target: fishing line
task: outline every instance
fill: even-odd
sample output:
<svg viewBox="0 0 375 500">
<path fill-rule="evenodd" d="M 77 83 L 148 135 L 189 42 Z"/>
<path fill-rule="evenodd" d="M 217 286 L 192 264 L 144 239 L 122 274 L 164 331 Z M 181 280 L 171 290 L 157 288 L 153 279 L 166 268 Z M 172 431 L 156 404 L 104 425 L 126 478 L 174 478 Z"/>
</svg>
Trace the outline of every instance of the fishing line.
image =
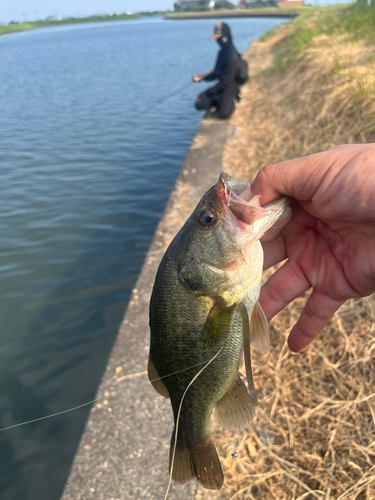
<svg viewBox="0 0 375 500">
<path fill-rule="evenodd" d="M 109 396 L 104 396 L 96 398 L 87 402 L 71 408 L 30 420 L 14 424 L 1 428 L 0 427 L 0 432 L 5 431 L 10 429 L 27 425 L 33 423 L 48 419 L 64 414 L 74 411 L 97 402 L 101 401 L 105 399 L 111 399 L 115 397 L 123 392 L 127 390 L 127 388 L 120 390 Z M 206 361 L 203 361 L 183 369 L 175 372 L 152 380 L 143 384 L 140 384 L 135 387 L 138 387 L 159 380 L 179 374 L 206 363 Z M 126 375 L 115 381 L 117 382 L 140 377 L 146 375 L 148 371 L 144 371 L 138 373 Z M 212 358 L 207 365 L 211 362 L 215 358 Z M 221 349 L 220 349 L 215 357 L 220 353 Z M 200 373 L 204 370 L 202 369 L 199 373 Z"/>
<path fill-rule="evenodd" d="M 175 436 L 172 455 L 169 481 L 167 489 L 164 500 L 166 500 L 169 493 L 170 488 L 172 480 L 172 476 L 174 464 L 178 433 L 179 423 L 182 404 L 188 390 L 195 381 L 201 374 L 209 365 L 211 363 L 215 360 L 223 349 L 224 344 L 219 350 L 208 362 L 193 378 L 188 385 L 185 390 L 181 399 L 179 407 L 176 421 Z"/>
<path fill-rule="evenodd" d="M 151 111 L 160 105 L 164 104 L 168 100 L 182 92 L 191 86 L 194 82 L 189 82 L 189 84 L 171 94 L 167 97 L 159 100 L 153 106 L 146 109 L 137 114 L 136 117 L 137 118 Z"/>
</svg>

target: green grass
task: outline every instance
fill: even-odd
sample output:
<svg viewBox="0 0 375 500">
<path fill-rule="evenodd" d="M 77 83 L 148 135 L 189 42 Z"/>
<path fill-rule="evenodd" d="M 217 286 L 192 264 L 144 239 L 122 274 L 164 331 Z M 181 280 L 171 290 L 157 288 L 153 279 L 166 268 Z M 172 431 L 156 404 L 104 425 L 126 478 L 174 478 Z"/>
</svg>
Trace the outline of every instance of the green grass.
<svg viewBox="0 0 375 500">
<path fill-rule="evenodd" d="M 334 74 L 338 74 L 340 72 L 341 66 L 338 55 L 336 52 L 333 52 L 333 72 Z"/>
<path fill-rule="evenodd" d="M 313 41 L 314 35 L 313 30 L 302 24 L 299 25 L 294 28 L 292 39 L 292 47 L 294 51 L 298 53 L 306 47 L 310 46 Z"/>
<path fill-rule="evenodd" d="M 294 49 L 298 51 L 304 47 L 311 45 L 314 38 L 323 35 L 333 35 L 331 34 L 343 35 L 347 41 L 354 41 L 362 39 L 370 43 L 375 42 L 375 8 L 367 6 L 367 3 L 360 2 L 346 6 L 333 6 L 320 9 L 315 17 L 314 22 L 312 27 L 306 25 L 311 17 L 314 13 L 309 13 L 298 18 L 292 22 L 293 30 L 292 36 Z"/>
<path fill-rule="evenodd" d="M 342 43 L 363 40 L 369 44 L 375 44 L 375 8 L 367 6 L 364 2 L 342 6 L 330 6 L 322 8 L 312 8 L 304 11 L 289 24 L 290 29 L 289 33 L 278 45 L 274 60 L 273 68 L 272 72 L 283 73 L 288 65 L 295 60 L 303 58 L 305 52 L 313 43 L 315 38 L 324 35 L 336 35 L 341 36 Z M 342 70 L 337 54 L 333 53 L 333 72 L 338 73 Z M 277 33 L 278 27 L 264 34 L 259 40 L 263 42 Z M 363 93 L 362 83 L 358 83 L 358 92 Z"/>
<path fill-rule="evenodd" d="M 341 35 L 348 41 L 364 40 L 369 43 L 375 43 L 375 7 L 368 7 L 366 1 L 349 5 L 344 5 L 328 6 L 323 8 L 305 7 L 300 11 L 300 15 L 291 22 L 291 33 L 289 41 L 291 49 L 296 53 L 300 53 L 313 43 L 314 38 L 325 34 L 330 35 L 334 34 Z M 270 30 L 259 39 L 263 42 L 272 36 L 276 30 Z"/>
<path fill-rule="evenodd" d="M 274 36 L 276 32 L 276 28 L 273 28 L 263 34 L 259 39 L 262 43 L 263 42 L 270 38 Z"/>
<path fill-rule="evenodd" d="M 316 32 L 323 34 L 329 34 L 333 32 L 346 35 L 352 39 L 369 39 L 369 41 L 375 41 L 375 9 L 371 7 L 368 7 L 366 3 L 361 2 L 347 7 L 338 7 L 328 10 L 324 15 L 317 19 L 316 28 Z"/>
<path fill-rule="evenodd" d="M 28 23 L 24 22 L 24 23 L 15 24 L 7 25 L 0 25 L 0 33 L 9 33 L 17 31 L 25 30 L 29 30 L 34 28 L 34 23 Z"/>
</svg>

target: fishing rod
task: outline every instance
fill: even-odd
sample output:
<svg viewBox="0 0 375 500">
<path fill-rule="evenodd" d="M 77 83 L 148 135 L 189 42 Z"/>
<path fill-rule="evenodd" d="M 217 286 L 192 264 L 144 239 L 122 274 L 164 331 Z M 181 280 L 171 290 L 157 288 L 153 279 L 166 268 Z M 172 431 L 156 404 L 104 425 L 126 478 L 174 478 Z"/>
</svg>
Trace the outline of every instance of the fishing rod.
<svg viewBox="0 0 375 500">
<path fill-rule="evenodd" d="M 18 423 L 1 428 L 0 427 L 0 432 L 1 432 L 29 424 L 34 423 L 71 412 L 82 408 L 107 398 L 103 396 L 74 407 L 51 414 L 47 415 L 34 419 Z M 151 111 L 157 107 L 163 104 L 170 99 L 181 93 L 196 82 L 193 80 L 186 85 L 164 98 L 159 99 L 153 106 L 146 109 L 137 114 L 137 117 L 141 116 Z M 132 374 L 122 377 L 121 376 L 121 381 L 146 375 L 148 372 L 141 372 L 139 373 Z M 197 364 L 184 369 L 166 376 L 160 378 L 160 379 L 178 374 L 179 373 L 201 365 L 207 362 L 205 361 Z M 118 391 L 112 395 L 114 397 L 120 393 L 126 390 L 126 389 Z"/>
<path fill-rule="evenodd" d="M 177 95 L 181 93 L 188 88 L 194 83 L 194 81 L 190 81 L 188 85 L 184 85 L 184 87 L 174 92 L 168 96 L 169 97 L 159 99 L 153 106 L 146 109 L 137 114 L 137 118 L 153 110 L 160 105 L 164 104 L 167 101 Z"/>
</svg>

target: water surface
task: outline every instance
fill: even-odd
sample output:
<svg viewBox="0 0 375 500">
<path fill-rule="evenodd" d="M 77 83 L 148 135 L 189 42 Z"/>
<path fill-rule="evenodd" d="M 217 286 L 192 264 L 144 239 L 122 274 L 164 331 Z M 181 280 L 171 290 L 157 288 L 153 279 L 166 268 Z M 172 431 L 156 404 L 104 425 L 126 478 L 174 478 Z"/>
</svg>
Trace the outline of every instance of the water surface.
<svg viewBox="0 0 375 500">
<path fill-rule="evenodd" d="M 0 428 L 77 406 L 93 399 L 132 290 L 154 231 L 201 117 L 193 108 L 194 97 L 205 88 L 206 84 L 188 86 L 193 73 L 204 73 L 213 66 L 217 51 L 215 43 L 208 40 L 216 20 L 165 21 L 153 19 L 48 28 L 0 37 L 0 186 Z M 57 500 L 64 485 L 88 412 L 86 408 L 50 419 L 0 432 L 0 499 L 5 500 Z M 229 19 L 238 51 L 244 51 L 251 40 L 286 20 L 278 19 Z"/>
</svg>

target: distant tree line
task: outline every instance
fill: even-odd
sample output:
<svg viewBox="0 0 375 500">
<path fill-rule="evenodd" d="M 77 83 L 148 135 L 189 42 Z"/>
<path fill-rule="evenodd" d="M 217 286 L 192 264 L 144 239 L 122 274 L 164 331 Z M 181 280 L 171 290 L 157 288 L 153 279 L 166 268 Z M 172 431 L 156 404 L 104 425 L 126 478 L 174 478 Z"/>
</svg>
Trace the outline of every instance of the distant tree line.
<svg viewBox="0 0 375 500">
<path fill-rule="evenodd" d="M 196 12 L 207 11 L 211 10 L 209 7 L 210 0 L 200 0 L 192 5 L 183 7 L 177 3 L 174 4 L 174 8 L 176 12 Z M 249 9 L 263 7 L 278 7 L 278 0 L 259 0 L 255 2 L 248 2 L 247 0 L 243 0 L 239 3 L 239 7 L 242 8 Z M 236 5 L 231 2 L 227 0 L 216 0 L 213 10 L 231 10 L 236 8 Z M 371 1 L 375 2 L 375 0 Z"/>
</svg>

